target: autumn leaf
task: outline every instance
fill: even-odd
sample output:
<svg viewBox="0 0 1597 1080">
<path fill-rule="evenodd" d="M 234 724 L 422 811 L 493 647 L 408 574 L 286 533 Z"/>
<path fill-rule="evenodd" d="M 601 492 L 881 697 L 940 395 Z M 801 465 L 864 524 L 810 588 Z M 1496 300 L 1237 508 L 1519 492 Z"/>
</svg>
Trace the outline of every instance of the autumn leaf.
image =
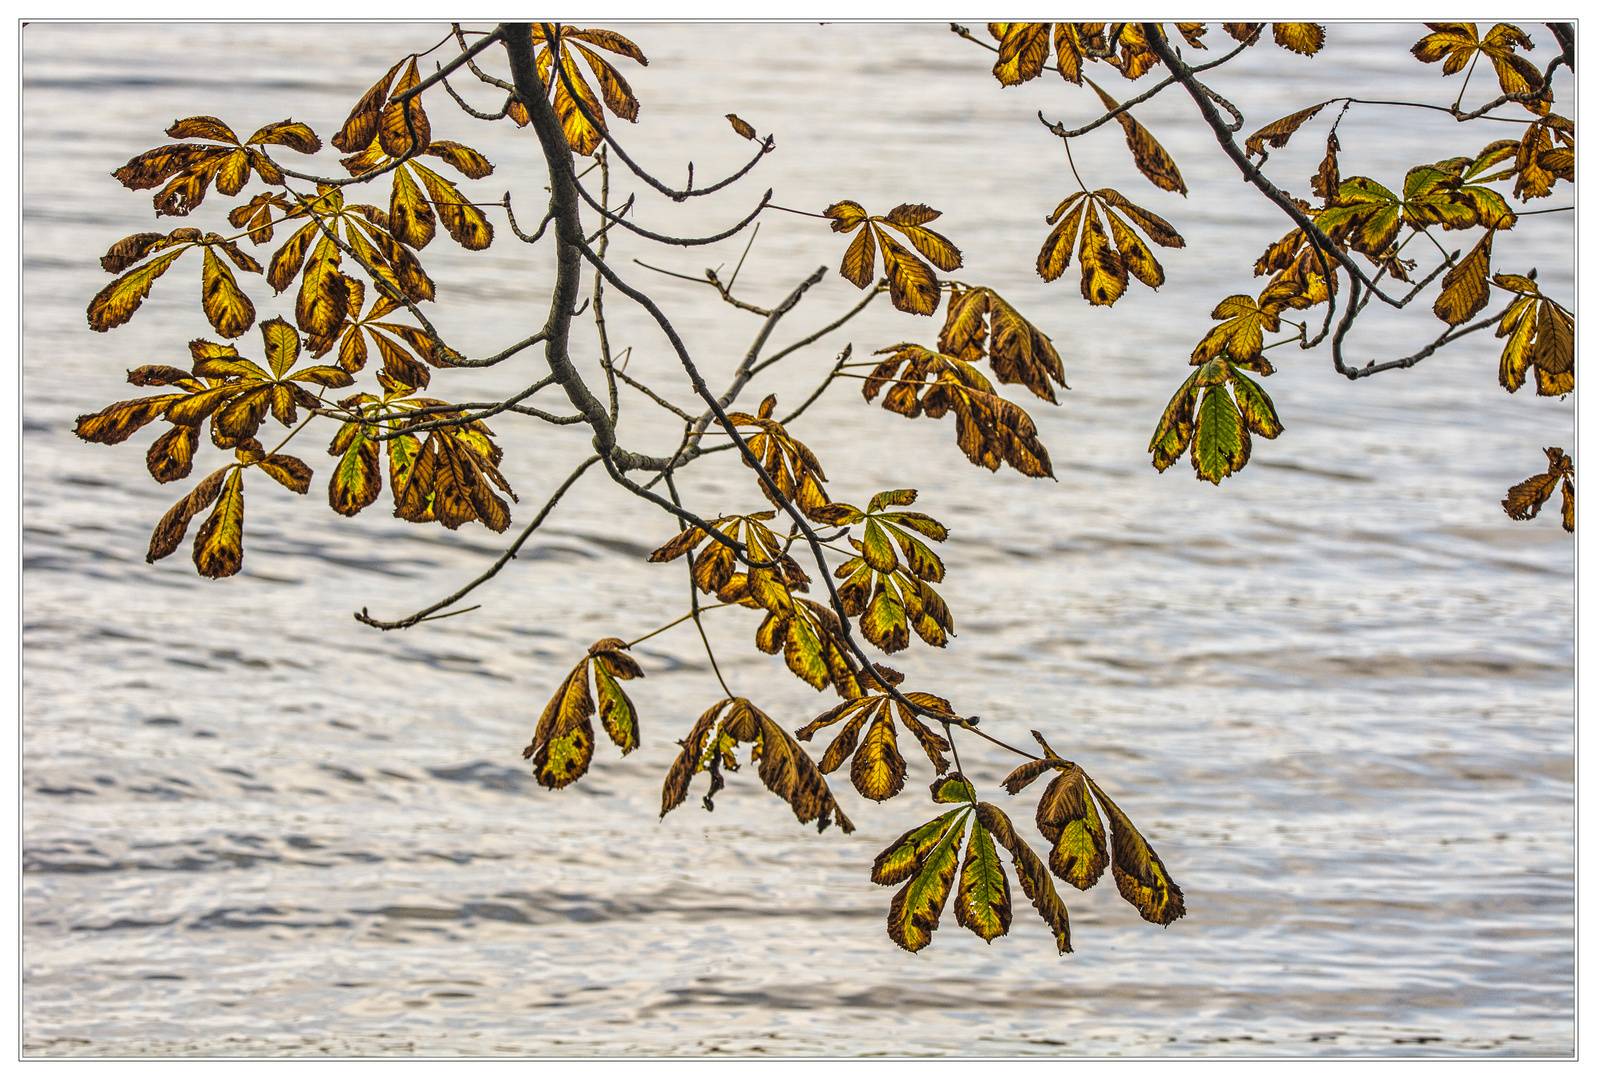
<svg viewBox="0 0 1597 1080">
<path fill-rule="evenodd" d="M 998 58 L 993 67 L 993 74 L 1003 86 L 1014 86 L 1034 78 L 1044 70 L 1049 50 L 1049 23 L 989 23 L 988 31 L 999 43 Z"/>
<path fill-rule="evenodd" d="M 1113 859 L 1112 870 L 1121 895 L 1136 908 L 1145 920 L 1166 925 L 1185 914 L 1183 894 L 1170 877 L 1162 861 L 1127 817 L 1089 776 L 1086 782 L 1104 811 L 1111 827 Z"/>
<path fill-rule="evenodd" d="M 977 819 L 991 834 L 994 840 L 1010 852 L 1017 878 L 1025 895 L 1053 934 L 1058 953 L 1062 955 L 1072 951 L 1067 911 L 1053 885 L 1047 869 L 1035 852 L 1018 837 L 1009 818 L 998 808 L 990 803 L 979 802 L 976 811 Z"/>
<path fill-rule="evenodd" d="M 641 50 L 627 38 L 610 31 L 559 27 L 556 40 L 551 43 L 540 24 L 532 24 L 532 39 L 543 47 L 535 53 L 537 70 L 546 87 L 552 90 L 554 107 L 571 149 L 581 156 L 592 156 L 602 141 L 606 126 L 604 108 L 619 117 L 635 123 L 639 112 L 638 101 L 620 72 L 607 60 L 581 43 L 585 42 L 627 57 L 645 66 L 649 63 Z M 580 53 L 600 85 L 603 107 L 577 65 L 573 51 Z M 556 55 L 560 66 L 559 72 L 555 71 Z"/>
<path fill-rule="evenodd" d="M 835 724 L 843 724 L 820 759 L 819 768 L 822 773 L 831 774 L 852 756 L 851 781 L 862 796 L 880 802 L 901 792 L 908 769 L 897 747 L 897 734 L 894 717 L 910 731 L 938 774 L 947 770 L 950 744 L 884 691 L 847 700 L 815 718 L 795 733 L 798 740 L 807 741 L 817 732 Z M 954 714 L 948 701 L 930 694 L 915 692 L 906 694 L 905 698 L 934 717 L 952 718 Z M 877 666 L 878 673 L 890 670 Z"/>
<path fill-rule="evenodd" d="M 832 231 L 846 233 L 865 226 L 846 251 L 839 272 L 859 288 L 865 289 L 875 281 L 875 251 L 881 249 L 884 274 L 888 280 L 891 301 L 898 310 L 913 314 L 932 315 L 940 301 L 941 286 L 932 268 L 895 240 L 884 229 L 894 229 L 934 265 L 946 273 L 962 266 L 962 253 L 944 236 L 923 226 L 942 214 L 923 204 L 901 204 L 882 217 L 870 215 L 857 203 L 846 199 L 828 206 L 822 216 L 832 219 Z"/>
<path fill-rule="evenodd" d="M 962 808 L 927 824 L 942 826 L 934 835 L 920 840 L 913 861 L 910 865 L 914 876 L 893 896 L 888 917 L 888 933 L 891 940 L 905 950 L 915 953 L 927 945 L 938 926 L 958 869 L 960 845 L 972 814 L 971 808 Z M 886 855 L 890 864 L 895 847 L 878 856 L 878 865 Z M 910 842 L 911 833 L 895 844 L 900 848 Z"/>
<path fill-rule="evenodd" d="M 1425 23 L 1432 32 L 1411 47 L 1412 54 L 1423 63 L 1443 62 L 1443 75 L 1456 74 L 1478 55 L 1484 55 L 1492 62 L 1503 93 L 1520 93 L 1542 89 L 1543 79 L 1535 64 L 1517 54 L 1516 49 L 1533 49 L 1534 45 L 1522 29 L 1512 25 L 1501 23 L 1494 25 L 1484 39 L 1478 37 L 1475 23 Z"/>
<path fill-rule="evenodd" d="M 747 140 L 753 140 L 757 138 L 757 133 L 753 126 L 730 112 L 726 117 L 737 134 Z"/>
<path fill-rule="evenodd" d="M 532 742 L 523 750 L 523 758 L 532 758 L 537 780 L 541 785 L 553 789 L 565 787 L 585 774 L 591 763 L 594 740 L 593 726 L 594 696 L 589 685 L 590 674 L 597 690 L 600 719 L 611 741 L 620 748 L 624 757 L 639 745 L 636 710 L 617 681 L 644 677 L 641 668 L 625 651 L 627 644 L 616 638 L 605 638 L 589 647 L 588 655 L 567 676 L 541 714 Z"/>
<path fill-rule="evenodd" d="M 1155 469 L 1162 472 L 1189 450 L 1197 477 L 1215 483 L 1246 465 L 1251 453 L 1251 434 L 1270 439 L 1277 437 L 1283 429 L 1268 395 L 1223 354 L 1202 364 L 1178 389 L 1163 414 L 1149 445 Z"/>
<path fill-rule="evenodd" d="M 1525 200 L 1550 196 L 1555 182 L 1560 179 L 1573 183 L 1573 156 L 1574 128 L 1572 122 L 1558 115 L 1549 115 L 1527 127 L 1518 145 L 1515 164 L 1516 179 L 1513 196 Z"/>
<path fill-rule="evenodd" d="M 1492 240 L 1496 233 L 1489 229 L 1468 256 L 1449 270 L 1442 280 L 1442 290 L 1432 308 L 1437 317 L 1451 326 L 1456 326 L 1470 319 L 1486 305 L 1490 291 L 1488 281 Z"/>
<path fill-rule="evenodd" d="M 1493 283 L 1517 295 L 1499 322 L 1495 337 L 1507 338 L 1500 363 L 1499 383 L 1510 392 L 1516 392 L 1524 382 L 1528 367 L 1536 370 L 1538 396 L 1557 396 L 1571 392 L 1574 387 L 1573 345 L 1574 319 L 1568 310 L 1541 294 L 1535 282 L 1528 277 L 1500 273 L 1493 276 Z"/>
<path fill-rule="evenodd" d="M 1262 306 L 1253 298 L 1240 294 L 1225 298 L 1213 310 L 1211 318 L 1221 320 L 1220 324 L 1209 331 L 1191 353 L 1191 364 L 1200 366 L 1225 352 L 1236 362 L 1262 361 L 1263 334 L 1267 331 L 1273 333 L 1279 330 L 1279 313 L 1271 304 Z"/>
<path fill-rule="evenodd" d="M 1245 142 L 1246 157 L 1258 156 L 1261 164 L 1269 158 L 1265 146 L 1278 149 L 1284 147 L 1290 138 L 1301 126 L 1320 112 L 1328 102 L 1324 102 L 1271 122 L 1250 135 Z"/>
<path fill-rule="evenodd" d="M 1165 281 L 1162 268 L 1129 226 L 1134 224 L 1155 243 L 1165 247 L 1184 247 L 1184 241 L 1166 221 L 1134 204 L 1110 188 L 1092 192 L 1079 192 L 1064 200 L 1046 220 L 1048 224 L 1059 223 L 1045 241 L 1037 259 L 1037 272 L 1046 281 L 1056 280 L 1069 266 L 1080 239 L 1081 293 L 1091 304 L 1108 306 L 1118 299 L 1132 275 L 1155 289 Z M 1098 217 L 1099 210 L 1109 220 L 1116 250 Z"/>
<path fill-rule="evenodd" d="M 955 284 L 950 290 L 944 326 L 939 338 L 938 351 L 968 361 L 976 361 L 986 355 L 994 373 L 1002 383 L 1023 383 L 1038 397 L 1057 404 L 1052 385 L 1056 383 L 1067 389 L 1062 362 L 1050 339 L 994 291 L 985 287 L 966 289 Z"/>
<path fill-rule="evenodd" d="M 214 579 L 235 575 L 240 570 L 243 556 L 242 534 L 244 505 L 241 469 L 233 469 L 223 482 L 213 510 L 197 532 L 193 547 L 193 562 L 199 574 Z"/>
<path fill-rule="evenodd" d="M 1137 168 L 1156 186 L 1164 190 L 1178 192 L 1185 197 L 1187 188 L 1173 160 L 1158 141 L 1126 110 L 1115 117 L 1123 129 L 1128 147 L 1131 151 Z M 1091 80 L 1087 78 L 1087 83 L 1098 95 L 1106 110 L 1113 110 L 1120 104 Z"/>
<path fill-rule="evenodd" d="M 1574 495 L 1572 459 L 1559 447 L 1548 447 L 1543 450 L 1548 459 L 1548 470 L 1512 486 L 1501 504 L 1509 517 L 1515 520 L 1528 520 L 1536 517 L 1543 505 L 1561 485 L 1563 492 L 1562 523 L 1565 531 L 1574 532 Z"/>
<path fill-rule="evenodd" d="M 854 827 L 836 802 L 824 778 L 797 742 L 772 719 L 744 698 L 734 697 L 721 700 L 704 713 L 681 744 L 683 748 L 668 772 L 662 795 L 661 818 L 684 801 L 693 775 L 708 770 L 712 775 L 711 796 L 721 785 L 721 770 L 738 770 L 732 752 L 738 743 L 751 743 L 750 759 L 757 764 L 758 775 L 767 788 L 788 804 L 801 825 L 814 821 L 822 832 L 835 820 L 842 832 L 851 833 Z M 714 810 L 708 796 L 705 808 Z"/>
<path fill-rule="evenodd" d="M 757 415 L 740 412 L 728 413 L 728 422 L 740 427 L 754 427 L 758 431 L 745 439 L 748 448 L 774 483 L 774 489 L 761 477 L 759 481 L 762 492 L 774 505 L 781 507 L 785 501 L 793 502 L 807 514 L 830 501 L 821 483 L 826 477 L 817 458 L 809 448 L 791 436 L 780 422 L 772 419 L 776 401 L 775 395 L 768 395 L 760 404 Z M 752 468 L 752 464 L 745 459 L 745 464 Z"/>
<path fill-rule="evenodd" d="M 888 355 L 865 379 L 861 391 L 869 402 L 891 381 L 895 383 L 884 398 L 883 407 L 911 418 L 924 414 L 937 420 L 952 411 L 956 418 L 956 442 L 971 462 L 995 471 L 1004 463 L 1031 477 L 1052 476 L 1051 464 L 1030 417 L 1022 409 L 995 393 L 990 383 L 966 361 L 905 342 L 876 351 Z"/>
<path fill-rule="evenodd" d="M 1277 22 L 1271 24 L 1272 34 L 1277 45 L 1288 50 L 1307 56 L 1313 56 L 1322 48 L 1325 38 L 1325 27 L 1312 23 Z"/>
</svg>

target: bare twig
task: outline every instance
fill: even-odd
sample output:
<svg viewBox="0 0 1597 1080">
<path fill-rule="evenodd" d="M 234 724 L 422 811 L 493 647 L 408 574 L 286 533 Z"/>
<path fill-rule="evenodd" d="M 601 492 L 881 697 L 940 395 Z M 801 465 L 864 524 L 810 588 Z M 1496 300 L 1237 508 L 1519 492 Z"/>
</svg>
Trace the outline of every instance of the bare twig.
<svg viewBox="0 0 1597 1080">
<path fill-rule="evenodd" d="M 600 458 L 595 455 L 588 458 L 573 471 L 548 500 L 538 514 L 524 529 L 517 539 L 487 571 L 448 597 L 403 619 L 391 622 L 373 619 L 365 608 L 353 616 L 359 621 L 382 630 L 404 629 L 414 625 L 433 613 L 458 601 L 479 586 L 494 577 L 510 560 L 515 558 L 523 544 L 541 525 L 569 488 Z"/>
</svg>

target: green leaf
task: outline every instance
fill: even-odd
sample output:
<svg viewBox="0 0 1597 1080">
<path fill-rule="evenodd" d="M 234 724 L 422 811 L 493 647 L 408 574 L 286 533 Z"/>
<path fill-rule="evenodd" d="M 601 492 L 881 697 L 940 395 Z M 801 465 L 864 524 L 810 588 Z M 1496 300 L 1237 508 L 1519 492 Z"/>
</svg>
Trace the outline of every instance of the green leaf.
<svg viewBox="0 0 1597 1080">
<path fill-rule="evenodd" d="M 945 832 L 928 853 L 918 874 L 893 897 L 888 917 L 888 935 L 895 943 L 910 952 L 916 952 L 929 944 L 949 895 L 958 866 L 960 842 L 971 811 L 967 808 L 958 811 L 954 825 Z"/>
<path fill-rule="evenodd" d="M 956 818 L 965 812 L 962 807 L 945 813 L 938 818 L 909 830 L 878 854 L 873 865 L 871 880 L 880 886 L 897 884 L 912 877 L 924 863 L 927 854 L 953 827 Z"/>
<path fill-rule="evenodd" d="M 1011 906 L 1007 880 L 997 855 L 992 836 L 979 819 L 972 826 L 955 903 L 956 917 L 959 923 L 989 942 L 996 937 L 1007 934 L 1011 920 Z"/>
<path fill-rule="evenodd" d="M 955 772 L 934 781 L 931 786 L 931 793 L 934 801 L 941 803 L 963 802 L 970 803 L 975 801 L 974 789 L 961 773 Z"/>
<path fill-rule="evenodd" d="M 1205 392 L 1196 414 L 1196 428 L 1192 443 L 1191 460 L 1199 478 L 1218 484 L 1220 480 L 1246 464 L 1252 446 L 1236 405 L 1223 387 L 1211 386 Z"/>
</svg>

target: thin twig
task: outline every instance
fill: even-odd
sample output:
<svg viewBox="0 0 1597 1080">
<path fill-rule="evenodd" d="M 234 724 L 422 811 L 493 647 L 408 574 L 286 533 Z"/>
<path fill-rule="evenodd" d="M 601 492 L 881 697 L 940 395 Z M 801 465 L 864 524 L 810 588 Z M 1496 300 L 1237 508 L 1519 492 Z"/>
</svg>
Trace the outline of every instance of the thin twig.
<svg viewBox="0 0 1597 1080">
<path fill-rule="evenodd" d="M 534 531 L 539 528 L 567 490 L 600 458 L 595 454 L 580 464 L 552 495 L 538 514 L 500 558 L 485 572 L 462 588 L 444 599 L 404 619 L 390 622 L 375 619 L 369 616 L 368 609 L 364 608 L 353 616 L 359 621 L 382 630 L 404 629 L 414 625 L 433 613 L 456 602 L 493 577 L 512 559 L 516 558 L 521 547 Z"/>
</svg>

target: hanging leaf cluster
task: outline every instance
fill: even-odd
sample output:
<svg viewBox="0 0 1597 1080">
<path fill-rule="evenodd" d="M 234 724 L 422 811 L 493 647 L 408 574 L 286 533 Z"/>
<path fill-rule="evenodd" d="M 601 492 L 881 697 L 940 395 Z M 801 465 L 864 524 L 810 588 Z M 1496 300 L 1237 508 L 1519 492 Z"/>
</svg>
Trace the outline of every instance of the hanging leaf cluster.
<svg viewBox="0 0 1597 1080">
<path fill-rule="evenodd" d="M 115 242 L 100 261 L 106 272 L 121 275 L 92 298 L 86 313 L 90 328 L 102 333 L 129 321 L 148 296 L 155 280 L 162 276 L 184 252 L 198 248 L 204 251 L 201 279 L 201 307 L 211 325 L 224 337 L 238 337 L 255 324 L 256 308 L 240 287 L 230 267 L 216 254 L 219 249 L 239 270 L 260 275 L 263 267 L 233 242 L 215 233 L 204 233 L 194 228 L 180 228 L 168 233 L 138 233 Z"/>
<path fill-rule="evenodd" d="M 129 190 L 143 190 L 164 184 L 154 197 L 155 216 L 185 216 L 201 204 L 213 181 L 221 195 L 234 196 L 246 185 L 252 172 L 269 187 L 284 184 L 284 173 L 258 146 L 281 145 L 304 155 L 318 153 L 322 142 L 307 125 L 290 120 L 267 124 L 241 143 L 228 125 L 213 116 L 197 116 L 175 121 L 165 132 L 169 138 L 208 140 L 165 145 L 136 156 L 111 174 Z"/>
<path fill-rule="evenodd" d="M 822 214 L 832 220 L 832 231 L 847 233 L 864 226 L 846 251 L 839 272 L 861 290 L 876 281 L 876 250 L 880 247 L 884 274 L 888 282 L 891 302 L 899 311 L 928 316 L 934 313 L 940 301 L 941 286 L 934 270 L 886 232 L 889 228 L 899 233 L 937 268 L 949 273 L 963 265 L 961 253 L 946 237 L 924 226 L 941 216 L 941 212 L 923 204 L 900 204 L 884 216 L 871 216 L 857 203 L 847 199 L 830 205 Z"/>
<path fill-rule="evenodd" d="M 815 821 L 820 832 L 835 822 L 844 833 L 851 833 L 855 827 L 838 805 L 823 776 L 798 743 L 772 719 L 746 699 L 733 696 L 717 702 L 703 714 L 680 744 L 683 748 L 668 771 L 662 792 L 661 818 L 685 801 L 693 777 L 702 772 L 710 773 L 710 787 L 703 800 L 707 810 L 714 810 L 713 798 L 725 785 L 723 773 L 739 771 L 736 750 L 739 743 L 750 743 L 749 759 L 757 764 L 757 775 L 769 790 L 788 803 L 800 825 Z"/>
<path fill-rule="evenodd" d="M 755 645 L 768 655 L 782 654 L 789 671 L 819 691 L 831 686 L 845 700 L 863 694 L 858 667 L 842 637 L 842 625 L 830 607 L 793 594 L 808 591 L 810 579 L 764 522 L 776 516 L 772 510 L 754 514 L 723 517 L 708 523 L 728 539 L 744 545 L 749 566 L 746 572 L 736 570 L 739 553 L 698 526 L 690 527 L 650 555 L 650 562 L 666 562 L 687 555 L 709 540 L 705 548 L 691 559 L 690 573 L 696 588 L 705 593 L 714 593 L 720 601 L 766 612 L 755 634 Z"/>
<path fill-rule="evenodd" d="M 775 506 L 782 507 L 786 501 L 794 503 L 807 515 L 830 501 L 821 483 L 826 478 L 817 458 L 809 448 L 789 435 L 781 422 L 772 419 L 776 402 L 776 395 L 769 395 L 762 400 L 756 415 L 740 412 L 728 413 L 729 422 L 740 427 L 753 427 L 759 430 L 746 440 L 750 451 L 775 483 L 775 489 L 761 476 L 758 481 L 761 491 Z M 744 459 L 745 464 L 752 468 L 752 464 Z"/>
<path fill-rule="evenodd" d="M 931 586 L 943 580 L 945 570 L 941 559 L 911 532 L 941 543 L 947 536 L 946 528 L 925 513 L 888 509 L 913 504 L 917 492 L 908 489 L 883 492 L 873 496 L 865 511 L 847 504 L 831 504 L 816 511 L 811 517 L 827 524 L 841 526 L 865 525 L 860 538 L 847 538 L 856 555 L 839 565 L 833 574 L 844 582 L 837 590 L 846 615 L 860 619 L 859 627 L 868 641 L 890 654 L 908 648 L 910 627 L 928 644 L 944 648 L 954 622 L 941 596 Z"/>
<path fill-rule="evenodd" d="M 1037 259 L 1036 270 L 1044 281 L 1054 281 L 1070 266 L 1073 255 L 1079 259 L 1081 270 L 1080 293 L 1093 306 L 1111 306 L 1124 293 L 1131 275 L 1155 290 L 1164 283 L 1164 270 L 1130 224 L 1134 224 L 1156 244 L 1170 248 L 1185 247 L 1185 240 L 1163 219 L 1135 205 L 1110 188 L 1091 192 L 1081 191 L 1067 197 L 1045 221 L 1055 227 L 1044 242 Z M 1109 223 L 1107 232 L 1099 214 Z"/>
<path fill-rule="evenodd" d="M 396 64 L 360 99 L 331 144 L 347 153 L 340 163 L 353 177 L 386 170 L 393 178 L 388 211 L 380 226 L 398 243 L 419 251 L 433 240 L 439 222 L 456 242 L 468 250 L 483 250 L 492 244 L 493 228 L 484 215 L 447 179 L 414 159 L 420 155 L 433 156 L 470 179 L 481 179 L 493 173 L 493 165 L 477 150 L 456 142 L 432 139 L 430 124 L 419 96 L 409 96 L 421 81 L 414 56 L 405 64 Z M 402 65 L 405 72 L 394 80 Z"/>
<path fill-rule="evenodd" d="M 1009 933 L 1012 911 L 1008 880 L 996 850 L 1006 848 L 1023 891 L 1052 934 L 1059 954 L 1072 952 L 1068 916 L 1042 860 L 1017 834 L 1008 816 L 993 804 L 977 801 L 972 784 L 957 771 L 934 781 L 930 788 L 935 802 L 963 804 L 918 827 L 908 830 L 880 853 L 873 864 L 872 881 L 883 886 L 904 883 L 891 901 L 888 918 L 888 937 L 905 950 L 915 953 L 930 943 L 958 877 L 955 911 L 957 923 L 988 941 Z"/>
<path fill-rule="evenodd" d="M 1006 791 L 1016 795 L 1048 771 L 1055 774 L 1038 802 L 1035 821 L 1039 830 L 1052 844 L 1048 866 L 1056 876 L 1082 891 L 1096 884 L 1106 866 L 1111 866 L 1119 892 L 1147 920 L 1164 926 L 1185 914 L 1183 895 L 1158 856 L 1129 819 L 1094 780 L 1075 764 L 1056 756 L 1038 731 L 1032 734 L 1043 747 L 1047 756 L 1018 766 L 1003 782 Z M 1101 818 L 1093 800 L 1103 809 Z"/>
<path fill-rule="evenodd" d="M 1533 279 L 1522 275 L 1496 274 L 1492 283 L 1516 296 L 1499 322 L 1496 332 L 1498 338 L 1507 338 L 1500 363 L 1499 382 L 1510 393 L 1517 391 L 1524 383 L 1528 367 L 1535 370 L 1538 396 L 1561 396 L 1574 390 L 1574 317 L 1568 310 L 1542 294 Z"/>
<path fill-rule="evenodd" d="M 1515 198 L 1526 199 L 1549 197 L 1557 180 L 1574 183 L 1574 125 L 1570 120 L 1555 114 L 1548 114 L 1528 127 L 1520 140 L 1515 157 L 1516 182 L 1513 193 Z"/>
<path fill-rule="evenodd" d="M 1548 459 L 1548 467 L 1545 473 L 1536 475 L 1511 487 L 1502 503 L 1505 512 L 1514 520 L 1528 520 L 1536 517 L 1544 504 L 1556 490 L 1562 489 L 1562 526 L 1566 532 L 1573 533 L 1575 528 L 1575 502 L 1574 469 L 1572 459 L 1559 447 L 1548 447 L 1543 449 Z"/>
<path fill-rule="evenodd" d="M 552 38 L 540 24 L 532 24 L 532 36 L 536 48 L 535 59 L 539 78 L 552 94 L 552 102 L 572 151 L 583 156 L 592 156 L 602 142 L 606 129 L 605 108 L 618 117 L 636 123 L 640 104 L 623 76 L 611 63 L 587 46 L 591 45 L 647 65 L 647 59 L 635 43 L 613 31 L 558 26 Z M 597 80 L 603 105 L 579 69 L 574 53 L 581 55 Z M 513 103 L 510 116 L 523 126 L 530 121 L 523 103 Z"/>
<path fill-rule="evenodd" d="M 1068 81 L 1081 86 L 1085 63 L 1103 61 L 1129 80 L 1137 80 L 1161 62 L 1148 46 L 1141 23 L 988 23 L 988 33 L 1000 46 L 992 72 L 1004 87 L 1022 84 L 1051 68 Z M 1313 56 L 1324 44 L 1324 27 L 1311 23 L 1272 23 L 1272 34 L 1277 45 L 1299 54 Z M 1195 49 L 1207 49 L 1202 40 L 1208 29 L 1205 23 L 1175 23 L 1184 40 Z M 1224 23 L 1225 30 L 1238 41 L 1254 43 L 1264 23 Z M 1051 43 L 1056 62 L 1048 64 Z"/>
<path fill-rule="evenodd" d="M 953 411 L 956 421 L 956 441 L 970 462 L 996 471 L 1003 462 L 1030 477 L 1054 476 L 1047 450 L 1039 440 L 1033 421 L 1020 407 L 995 393 L 990 382 L 968 362 L 957 357 L 931 351 L 912 343 L 901 343 L 876 352 L 889 355 L 868 374 L 861 389 L 866 401 L 871 401 L 891 382 L 882 407 L 913 419 L 923 414 L 938 419 Z"/>
<path fill-rule="evenodd" d="M 895 716 L 918 742 L 938 776 L 948 771 L 950 764 L 947 754 L 951 748 L 947 739 L 933 731 L 912 711 L 885 692 L 868 694 L 842 703 L 819 716 L 796 732 L 797 739 L 808 742 L 816 732 L 837 723 L 844 723 L 822 756 L 819 767 L 822 774 L 831 774 L 852 757 L 850 781 L 863 797 L 881 802 L 901 792 L 908 768 L 899 750 Z M 923 692 L 908 692 L 902 696 L 934 718 L 958 720 L 948 700 Z M 895 686 L 902 682 L 902 674 L 877 664 L 874 669 L 880 679 Z"/>
<path fill-rule="evenodd" d="M 1203 362 L 1181 386 L 1166 407 L 1150 443 L 1154 467 L 1162 472 L 1190 450 L 1190 458 L 1197 477 L 1215 483 L 1246 465 L 1251 453 L 1253 434 L 1273 440 L 1283 429 L 1270 399 L 1260 386 L 1240 370 L 1246 365 L 1223 353 Z"/>
<path fill-rule="evenodd" d="M 365 298 L 365 284 L 357 279 L 347 279 L 348 304 L 345 320 L 328 335 L 307 339 L 306 347 L 319 358 L 337 347 L 337 364 L 351 375 L 364 369 L 373 346 L 383 362 L 375 377 L 386 392 L 401 395 L 428 387 L 431 377 L 427 364 L 447 365 L 450 353 L 441 353 L 426 333 L 413 325 L 384 320 L 403 306 L 398 300 L 375 293 L 364 317 L 360 314 Z"/>
<path fill-rule="evenodd" d="M 1425 23 L 1430 32 L 1410 49 L 1412 54 L 1423 63 L 1442 62 L 1444 75 L 1456 74 L 1482 55 L 1490 61 L 1497 76 L 1501 91 L 1505 94 L 1535 93 L 1539 95 L 1521 103 L 1534 114 L 1545 115 L 1550 102 L 1541 73 L 1533 62 L 1517 53 L 1518 49 L 1533 50 L 1534 44 L 1521 28 L 1510 24 L 1497 23 L 1481 38 L 1474 22 Z"/>
<path fill-rule="evenodd" d="M 640 744 L 637 710 L 619 682 L 643 677 L 643 672 L 635 660 L 625 652 L 628 643 L 614 637 L 598 640 L 562 683 L 541 714 L 532 742 L 523 750 L 523 758 L 531 758 L 537 783 L 554 790 L 573 783 L 589 769 L 594 751 L 593 715 L 596 690 L 599 718 L 607 735 L 625 757 Z"/>
<path fill-rule="evenodd" d="M 986 357 L 995 376 L 1003 383 L 1022 383 L 1037 396 L 1057 405 L 1053 383 L 1068 389 L 1061 359 L 1051 340 L 992 289 L 985 287 L 970 288 L 951 282 L 944 326 L 938 340 L 938 352 L 972 363 Z"/>
</svg>

